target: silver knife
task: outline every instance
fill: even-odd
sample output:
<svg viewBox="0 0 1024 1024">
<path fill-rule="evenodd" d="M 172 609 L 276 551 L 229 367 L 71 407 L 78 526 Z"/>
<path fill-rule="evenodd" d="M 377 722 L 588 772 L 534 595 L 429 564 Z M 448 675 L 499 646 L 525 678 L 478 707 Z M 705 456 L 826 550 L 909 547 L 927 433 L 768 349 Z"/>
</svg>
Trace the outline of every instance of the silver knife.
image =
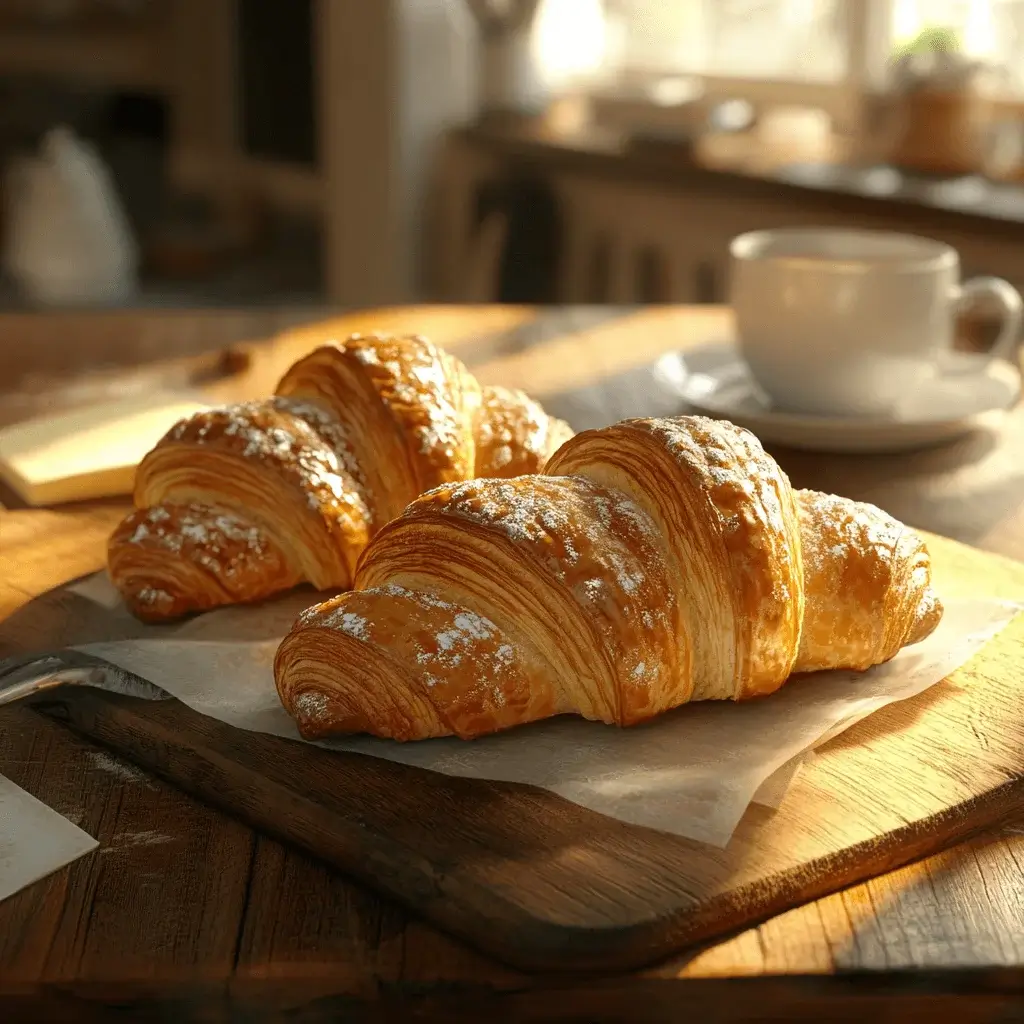
<svg viewBox="0 0 1024 1024">
<path fill-rule="evenodd" d="M 105 662 L 94 660 L 87 661 L 80 655 L 75 658 L 76 663 L 69 662 L 66 655 L 43 655 L 25 659 L 11 659 L 0 663 L 0 706 L 16 702 L 54 688 L 65 686 L 88 686 L 147 699 L 168 699 L 170 694 L 151 683 Z"/>
</svg>

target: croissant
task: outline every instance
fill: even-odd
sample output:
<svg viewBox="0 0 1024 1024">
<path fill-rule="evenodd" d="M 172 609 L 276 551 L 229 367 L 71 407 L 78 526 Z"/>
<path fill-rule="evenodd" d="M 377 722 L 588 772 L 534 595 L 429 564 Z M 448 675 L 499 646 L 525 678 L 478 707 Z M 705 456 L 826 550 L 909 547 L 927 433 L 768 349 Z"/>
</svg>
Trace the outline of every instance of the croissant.
<svg viewBox="0 0 1024 1024">
<path fill-rule="evenodd" d="M 275 658 L 275 679 L 282 703 L 307 739 L 358 731 L 403 741 L 445 736 L 476 737 L 547 717 L 570 713 L 621 727 L 634 725 L 692 700 L 749 698 L 774 692 L 794 673 L 833 668 L 867 669 L 933 632 L 943 609 L 931 587 L 929 554 L 920 538 L 876 507 L 813 491 L 797 491 L 753 435 L 727 422 L 684 417 L 628 421 L 578 434 L 556 451 L 542 474 L 445 484 L 421 496 L 376 535 L 357 565 L 354 590 L 306 610 L 282 642 Z"/>
<path fill-rule="evenodd" d="M 501 478 L 540 471 L 549 455 L 572 434 L 567 424 L 551 416 L 521 391 L 481 386 L 461 362 L 423 338 L 354 335 L 342 343 L 325 344 L 298 361 L 285 373 L 271 399 L 202 411 L 176 424 L 143 459 L 136 472 L 133 510 L 114 531 L 108 543 L 108 573 L 134 615 L 146 621 L 162 621 L 222 605 L 259 600 L 307 581 L 319 590 L 350 586 L 358 557 L 377 530 L 425 490 L 483 475 Z"/>
</svg>

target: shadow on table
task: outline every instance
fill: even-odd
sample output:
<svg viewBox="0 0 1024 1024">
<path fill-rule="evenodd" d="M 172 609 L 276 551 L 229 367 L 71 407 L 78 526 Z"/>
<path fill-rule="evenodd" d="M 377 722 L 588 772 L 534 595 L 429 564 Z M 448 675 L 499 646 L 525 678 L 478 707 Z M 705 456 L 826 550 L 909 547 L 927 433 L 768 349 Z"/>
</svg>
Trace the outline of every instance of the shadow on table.
<svg viewBox="0 0 1024 1024">
<path fill-rule="evenodd" d="M 104 640 L 124 639 L 140 635 L 140 630 L 155 627 L 143 627 L 123 609 L 110 609 L 75 592 L 71 588 L 90 577 L 81 577 L 32 599 L 0 623 L 0 671 L 7 659 L 25 660 L 25 656 L 37 653 L 48 653 L 65 647 Z"/>
<path fill-rule="evenodd" d="M 1024 808 L 989 836 L 968 840 L 927 860 L 866 883 L 867 898 L 844 899 L 838 895 L 831 899 L 842 901 L 850 923 L 850 934 L 832 941 L 832 954 L 837 970 L 1016 966 L 1024 960 Z"/>
<path fill-rule="evenodd" d="M 685 415 L 689 409 L 682 400 L 659 380 L 653 365 L 648 364 L 630 369 L 582 387 L 570 389 L 557 393 L 538 396 L 549 413 L 564 419 L 578 432 L 607 426 L 620 420 L 635 417 L 663 417 Z"/>
</svg>

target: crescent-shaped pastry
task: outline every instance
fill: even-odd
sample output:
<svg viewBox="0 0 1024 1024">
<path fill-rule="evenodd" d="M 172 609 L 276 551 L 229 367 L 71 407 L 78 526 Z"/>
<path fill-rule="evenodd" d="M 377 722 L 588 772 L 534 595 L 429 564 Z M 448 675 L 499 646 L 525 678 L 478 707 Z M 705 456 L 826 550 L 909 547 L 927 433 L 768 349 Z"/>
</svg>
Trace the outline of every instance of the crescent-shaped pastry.
<svg viewBox="0 0 1024 1024">
<path fill-rule="evenodd" d="M 482 386 L 460 361 L 419 336 L 354 335 L 342 343 L 324 344 L 296 362 L 284 375 L 271 399 L 204 411 L 176 424 L 144 458 L 135 473 L 134 510 L 115 530 L 108 544 L 108 572 L 134 614 L 145 621 L 161 621 L 221 605 L 256 601 L 306 581 L 321 591 L 350 587 L 358 558 L 375 532 L 423 491 L 485 474 L 500 477 L 539 472 L 554 449 L 573 432 L 521 392 Z"/>
<path fill-rule="evenodd" d="M 932 589 L 927 549 L 916 534 L 873 506 L 792 488 L 786 475 L 751 433 L 722 421 L 685 416 L 677 419 L 631 420 L 571 437 L 551 458 L 543 474 L 443 484 L 416 499 L 377 534 L 359 560 L 354 590 L 308 610 L 280 644 L 274 673 L 282 702 L 307 738 L 358 731 L 405 741 L 443 736 L 476 737 L 553 715 L 571 713 L 610 724 L 630 726 L 692 700 L 749 698 L 774 692 L 796 671 L 871 667 L 933 632 L 943 609 Z"/>
</svg>

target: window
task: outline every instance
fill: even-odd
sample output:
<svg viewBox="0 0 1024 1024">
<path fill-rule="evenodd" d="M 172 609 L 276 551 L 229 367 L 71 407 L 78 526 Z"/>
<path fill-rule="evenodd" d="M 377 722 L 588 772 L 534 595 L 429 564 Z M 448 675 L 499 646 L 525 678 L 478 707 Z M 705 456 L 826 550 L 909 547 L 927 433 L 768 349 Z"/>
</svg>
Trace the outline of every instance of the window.
<svg viewBox="0 0 1024 1024">
<path fill-rule="evenodd" d="M 993 62 L 1001 69 L 1007 91 L 1024 96 L 1024 2 L 1020 0 L 893 0 L 890 13 L 889 42 L 896 47 L 908 45 L 923 30 L 936 28 L 948 30 L 956 36 L 965 53 L 975 58 Z"/>
<path fill-rule="evenodd" d="M 689 75 L 726 83 L 741 95 L 746 81 L 754 92 L 760 83 L 785 83 L 799 88 L 786 94 L 794 100 L 799 92 L 822 99 L 857 90 L 864 83 L 880 84 L 891 55 L 926 30 L 938 28 L 954 33 L 967 55 L 996 64 L 1007 92 L 1024 100 L 1024 0 L 541 0 L 541 17 L 546 9 L 564 8 L 565 19 L 556 31 L 553 17 L 547 37 L 551 59 L 582 53 L 584 35 L 592 41 L 587 59 L 578 62 L 581 71 L 603 63 L 603 73 L 592 78 L 630 80 Z M 581 5 L 591 11 L 589 26 L 602 6 L 604 28 L 583 33 L 577 12 Z M 577 14 L 570 19 L 570 4 Z"/>
<path fill-rule="evenodd" d="M 606 13 L 623 37 L 621 58 L 622 66 L 678 73 L 682 72 L 741 78 L 781 78 L 813 81 L 838 79 L 846 73 L 846 13 L 844 0 L 606 0 Z"/>
</svg>

